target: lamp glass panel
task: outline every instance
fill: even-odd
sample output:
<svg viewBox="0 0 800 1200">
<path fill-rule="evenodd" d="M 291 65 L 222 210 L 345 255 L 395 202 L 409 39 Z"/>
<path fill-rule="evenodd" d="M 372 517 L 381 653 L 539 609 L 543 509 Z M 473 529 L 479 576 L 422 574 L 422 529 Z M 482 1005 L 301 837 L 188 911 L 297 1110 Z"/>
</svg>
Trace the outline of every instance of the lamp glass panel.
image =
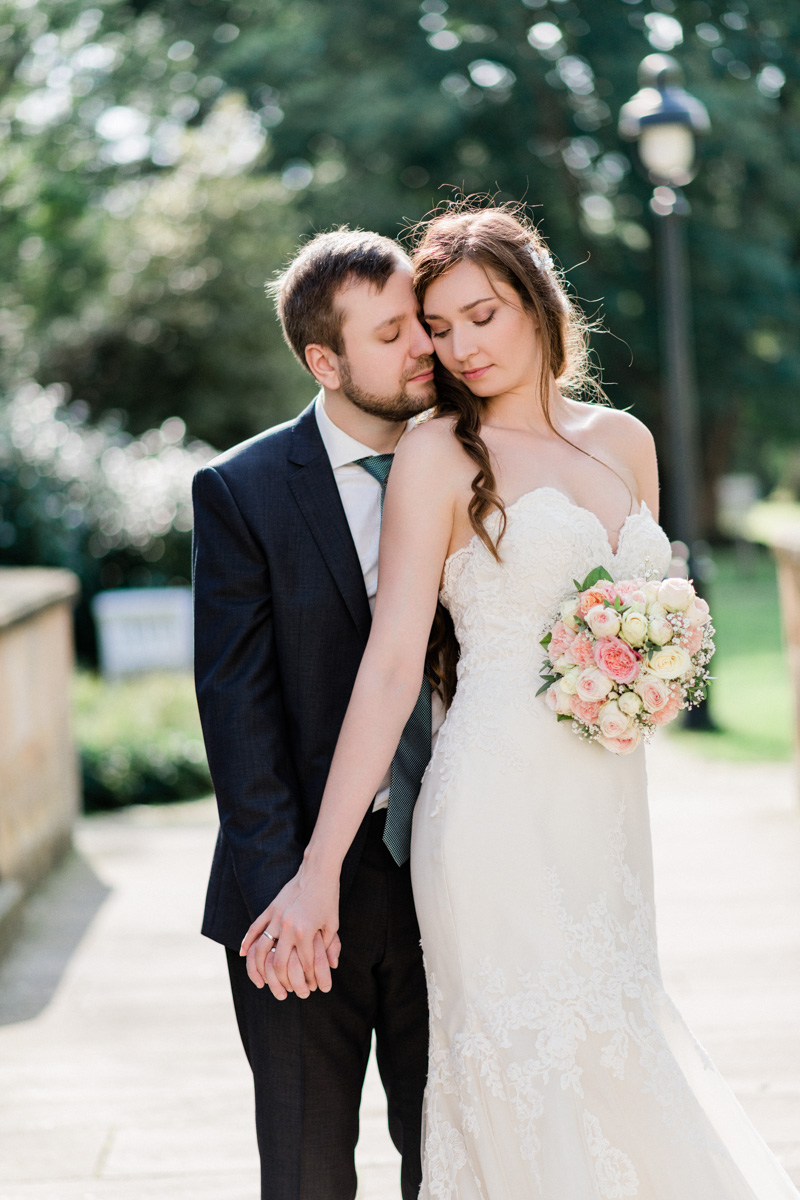
<svg viewBox="0 0 800 1200">
<path fill-rule="evenodd" d="M 669 182 L 682 182 L 690 174 L 694 156 L 694 139 L 692 131 L 686 125 L 675 123 L 664 123 L 642 126 L 639 139 L 639 154 L 644 165 L 652 177 Z"/>
</svg>

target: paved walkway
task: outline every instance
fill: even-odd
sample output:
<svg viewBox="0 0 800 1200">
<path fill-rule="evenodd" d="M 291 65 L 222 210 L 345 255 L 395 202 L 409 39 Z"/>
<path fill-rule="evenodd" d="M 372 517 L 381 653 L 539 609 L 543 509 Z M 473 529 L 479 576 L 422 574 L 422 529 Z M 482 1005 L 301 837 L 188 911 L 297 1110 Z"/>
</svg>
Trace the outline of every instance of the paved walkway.
<svg viewBox="0 0 800 1200">
<path fill-rule="evenodd" d="M 0 1200 L 255 1200 L 258 1190 L 248 1071 L 237 1039 L 220 950 L 195 934 L 215 829 L 210 801 L 155 809 L 139 809 L 85 820 L 79 829 L 76 852 L 27 905 L 23 934 L 0 967 Z M 796 1182 L 800 1183 L 800 809 L 790 766 L 724 766 L 684 757 L 664 737 L 651 751 L 650 765 L 661 953 L 668 986 L 679 1006 Z M 385 1131 L 381 1089 L 372 1064 L 365 1096 L 359 1159 L 360 1196 L 367 1200 L 398 1200 L 397 1160 Z"/>
</svg>

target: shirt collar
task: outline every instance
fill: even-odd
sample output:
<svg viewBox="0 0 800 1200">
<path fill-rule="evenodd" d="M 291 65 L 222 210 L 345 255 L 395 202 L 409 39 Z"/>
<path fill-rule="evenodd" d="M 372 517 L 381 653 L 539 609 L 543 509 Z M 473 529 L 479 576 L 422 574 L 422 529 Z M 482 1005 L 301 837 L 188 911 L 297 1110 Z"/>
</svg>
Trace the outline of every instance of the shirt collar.
<svg viewBox="0 0 800 1200">
<path fill-rule="evenodd" d="M 358 459 L 373 456 L 378 452 L 359 442 L 337 426 L 328 415 L 324 407 L 320 393 L 315 400 L 315 414 L 321 438 L 333 469 L 353 463 Z"/>
</svg>

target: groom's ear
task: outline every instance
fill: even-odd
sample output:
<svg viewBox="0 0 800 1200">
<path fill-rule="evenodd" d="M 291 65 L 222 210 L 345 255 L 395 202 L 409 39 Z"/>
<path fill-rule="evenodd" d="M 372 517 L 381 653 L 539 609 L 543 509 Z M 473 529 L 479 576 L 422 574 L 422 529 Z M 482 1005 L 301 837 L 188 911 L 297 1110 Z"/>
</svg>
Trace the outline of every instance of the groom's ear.
<svg viewBox="0 0 800 1200">
<path fill-rule="evenodd" d="M 326 346 L 319 344 L 308 344 L 305 348 L 305 357 L 309 370 L 320 385 L 330 390 L 336 390 L 340 388 L 341 382 L 338 365 L 338 356 Z"/>
</svg>

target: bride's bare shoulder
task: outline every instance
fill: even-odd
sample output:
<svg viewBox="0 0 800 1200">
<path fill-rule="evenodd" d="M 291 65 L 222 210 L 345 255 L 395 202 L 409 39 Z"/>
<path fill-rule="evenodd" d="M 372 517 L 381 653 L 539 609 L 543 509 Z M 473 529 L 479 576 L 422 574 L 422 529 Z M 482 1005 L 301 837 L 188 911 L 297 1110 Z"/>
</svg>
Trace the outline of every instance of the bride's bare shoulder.
<svg viewBox="0 0 800 1200">
<path fill-rule="evenodd" d="M 437 508 L 441 505 L 449 511 L 455 507 L 461 494 L 469 490 L 471 478 L 475 475 L 475 466 L 468 457 L 453 432 L 454 420 L 451 416 L 441 417 L 434 416 L 418 423 L 403 434 L 397 447 L 390 480 L 394 479 L 403 491 L 425 497 L 429 509 Z"/>
<path fill-rule="evenodd" d="M 468 469 L 469 460 L 454 432 L 455 419 L 452 415 L 436 416 L 425 415 L 405 433 L 398 444 L 395 460 L 411 464 L 418 464 L 425 468 L 450 471 L 461 468 Z"/>
<path fill-rule="evenodd" d="M 605 452 L 612 455 L 616 460 L 636 473 L 649 467 L 654 457 L 655 447 L 653 436 L 647 426 L 630 412 L 601 404 L 590 404 L 580 403 L 580 419 L 584 424 L 584 428 L 592 443 L 593 452 Z"/>
</svg>

